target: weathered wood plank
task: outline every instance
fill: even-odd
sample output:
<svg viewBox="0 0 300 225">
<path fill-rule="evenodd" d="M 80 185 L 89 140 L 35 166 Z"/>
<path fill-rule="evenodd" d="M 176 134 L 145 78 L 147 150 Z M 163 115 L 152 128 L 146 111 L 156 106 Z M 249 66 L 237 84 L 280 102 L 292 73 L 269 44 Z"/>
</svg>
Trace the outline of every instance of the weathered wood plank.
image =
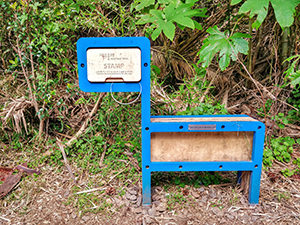
<svg viewBox="0 0 300 225">
<path fill-rule="evenodd" d="M 190 161 L 250 161 L 252 154 L 253 132 L 155 132 L 151 134 L 151 161 L 154 162 Z"/>
</svg>

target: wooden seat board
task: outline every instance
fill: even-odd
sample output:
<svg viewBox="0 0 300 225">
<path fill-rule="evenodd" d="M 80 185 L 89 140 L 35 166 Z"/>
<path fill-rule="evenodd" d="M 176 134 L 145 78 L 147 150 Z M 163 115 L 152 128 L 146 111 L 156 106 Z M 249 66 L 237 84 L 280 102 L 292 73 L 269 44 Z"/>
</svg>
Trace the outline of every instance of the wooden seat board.
<svg viewBox="0 0 300 225">
<path fill-rule="evenodd" d="M 251 161 L 252 153 L 253 132 L 153 132 L 151 135 L 151 162 L 182 162 L 216 161 Z"/>
</svg>

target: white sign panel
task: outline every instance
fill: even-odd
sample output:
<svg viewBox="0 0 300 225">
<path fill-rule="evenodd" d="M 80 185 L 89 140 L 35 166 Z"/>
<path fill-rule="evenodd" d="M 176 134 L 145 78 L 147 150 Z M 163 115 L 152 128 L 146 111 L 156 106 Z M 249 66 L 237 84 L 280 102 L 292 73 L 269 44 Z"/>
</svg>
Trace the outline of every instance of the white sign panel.
<svg viewBox="0 0 300 225">
<path fill-rule="evenodd" d="M 87 49 L 87 77 L 90 82 L 139 82 L 141 79 L 141 50 L 138 48 L 97 48 L 93 49 Z"/>
</svg>

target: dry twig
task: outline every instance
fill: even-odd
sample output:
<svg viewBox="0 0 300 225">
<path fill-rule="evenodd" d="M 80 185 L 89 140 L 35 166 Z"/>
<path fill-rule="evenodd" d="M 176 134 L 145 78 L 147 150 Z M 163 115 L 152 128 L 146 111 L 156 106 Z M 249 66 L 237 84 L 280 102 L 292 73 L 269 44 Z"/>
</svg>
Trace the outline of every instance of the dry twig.
<svg viewBox="0 0 300 225">
<path fill-rule="evenodd" d="M 199 99 L 199 103 L 202 103 L 210 90 L 210 88 L 214 81 L 217 76 L 218 72 L 219 71 L 215 72 L 207 69 L 207 73 L 212 73 L 212 78 L 208 86 L 202 96 L 200 100 Z"/>
<path fill-rule="evenodd" d="M 106 188 L 100 187 L 102 188 L 95 188 L 87 190 L 81 191 L 74 193 L 77 194 L 88 193 L 96 191 L 102 191 L 108 189 L 105 187 Z"/>
<path fill-rule="evenodd" d="M 116 174 L 112 176 L 108 182 L 106 183 L 108 184 L 116 177 L 122 173 L 126 170 L 129 163 L 129 162 L 125 165 L 125 169 L 122 170 Z"/>
<path fill-rule="evenodd" d="M 62 153 L 64 160 L 65 165 L 67 169 L 75 183 L 76 183 L 76 180 L 71 168 L 68 162 L 65 151 L 64 152 L 64 148 L 61 142 L 57 137 L 56 140 L 57 138 L 57 143 L 60 149 L 60 150 Z"/>
<path fill-rule="evenodd" d="M 103 162 L 107 148 L 107 147 L 106 143 L 103 148 L 103 152 L 100 159 L 99 167 L 102 167 L 103 166 Z"/>
</svg>

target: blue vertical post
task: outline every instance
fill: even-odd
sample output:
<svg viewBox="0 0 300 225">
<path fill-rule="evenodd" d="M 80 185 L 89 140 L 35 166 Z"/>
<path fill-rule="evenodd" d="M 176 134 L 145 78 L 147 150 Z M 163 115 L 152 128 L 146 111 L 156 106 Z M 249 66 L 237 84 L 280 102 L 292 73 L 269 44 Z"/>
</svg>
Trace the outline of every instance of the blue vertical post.
<svg viewBox="0 0 300 225">
<path fill-rule="evenodd" d="M 142 126 L 142 187 L 143 201 L 143 205 L 150 205 L 151 203 L 151 169 L 152 171 L 151 162 L 151 155 L 150 144 L 151 138 L 150 131 L 150 127 L 147 126 L 145 127 Z"/>
<path fill-rule="evenodd" d="M 150 205 L 151 203 L 151 164 L 150 166 L 151 160 L 151 153 L 150 146 L 151 132 L 150 113 L 151 115 L 150 108 L 150 41 L 147 39 L 144 44 L 142 51 L 142 82 L 143 86 L 142 97 L 142 105 L 141 103 L 142 112 L 141 119 L 142 127 L 141 125 L 142 133 L 141 131 L 142 137 L 142 187 L 143 201 L 143 205 Z"/>
<path fill-rule="evenodd" d="M 249 190 L 249 203 L 252 204 L 258 204 L 259 202 L 260 184 L 262 165 L 263 151 L 264 143 L 265 125 L 261 123 L 262 124 L 257 127 L 257 131 L 254 134 L 253 143 L 252 156 L 252 160 L 254 163 L 254 165 L 252 169 L 250 177 Z"/>
<path fill-rule="evenodd" d="M 142 189 L 143 199 L 143 206 L 150 205 L 151 205 L 151 171 L 152 170 L 143 168 L 142 173 L 142 184 L 143 191 Z"/>
</svg>

